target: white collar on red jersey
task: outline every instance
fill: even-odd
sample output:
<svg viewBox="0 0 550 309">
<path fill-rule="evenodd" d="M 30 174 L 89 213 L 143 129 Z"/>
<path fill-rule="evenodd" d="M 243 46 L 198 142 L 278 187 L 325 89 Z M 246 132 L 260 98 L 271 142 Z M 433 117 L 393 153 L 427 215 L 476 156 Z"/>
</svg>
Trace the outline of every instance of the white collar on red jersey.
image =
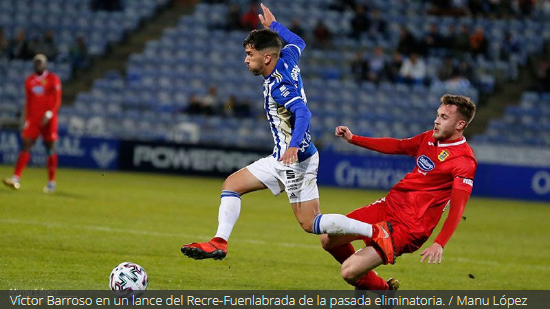
<svg viewBox="0 0 550 309">
<path fill-rule="evenodd" d="M 438 147 L 447 147 L 460 145 L 466 143 L 466 139 L 463 135 L 462 137 L 459 141 L 450 143 L 439 143 L 438 141 Z"/>
</svg>

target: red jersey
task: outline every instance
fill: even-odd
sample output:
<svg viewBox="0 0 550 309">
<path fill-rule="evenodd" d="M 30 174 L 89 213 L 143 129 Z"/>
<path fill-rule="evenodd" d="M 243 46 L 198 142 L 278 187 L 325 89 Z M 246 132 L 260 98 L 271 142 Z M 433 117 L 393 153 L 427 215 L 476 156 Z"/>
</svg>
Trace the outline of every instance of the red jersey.
<svg viewBox="0 0 550 309">
<path fill-rule="evenodd" d="M 433 131 L 428 131 L 411 138 L 401 140 L 386 138 L 366 138 L 354 135 L 351 141 L 354 144 L 370 149 L 389 154 L 404 154 L 416 157 L 416 165 L 412 172 L 408 173 L 402 180 L 391 189 L 385 199 L 388 205 L 388 215 L 390 220 L 399 222 L 407 226 L 409 232 L 418 236 L 429 236 L 439 221 L 445 207 L 451 198 L 451 190 L 465 191 L 468 197 L 473 189 L 473 181 L 477 165 L 473 151 L 464 137 L 457 140 L 438 142 L 432 137 Z M 441 230 L 444 235 L 443 247 L 455 228 L 450 231 Z M 461 211 L 453 213 L 453 216 L 462 215 Z M 456 222 L 457 218 L 449 218 L 450 219 Z"/>
<path fill-rule="evenodd" d="M 25 119 L 30 122 L 40 122 L 47 110 L 52 111 L 55 118 L 61 103 L 61 81 L 57 75 L 46 70 L 40 76 L 35 73 L 31 74 L 25 81 L 26 102 L 25 110 L 26 114 Z"/>
</svg>

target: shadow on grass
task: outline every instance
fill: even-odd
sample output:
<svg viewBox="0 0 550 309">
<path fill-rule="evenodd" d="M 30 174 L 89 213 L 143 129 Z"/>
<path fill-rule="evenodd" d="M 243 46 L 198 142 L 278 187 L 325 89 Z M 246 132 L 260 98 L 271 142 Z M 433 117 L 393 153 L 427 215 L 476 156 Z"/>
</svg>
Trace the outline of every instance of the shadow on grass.
<svg viewBox="0 0 550 309">
<path fill-rule="evenodd" d="M 88 200 L 89 198 L 89 196 L 88 195 L 72 193 L 73 192 L 61 191 L 57 191 L 57 190 L 53 193 L 43 194 L 46 196 L 53 198 L 68 198 L 82 200 Z"/>
</svg>

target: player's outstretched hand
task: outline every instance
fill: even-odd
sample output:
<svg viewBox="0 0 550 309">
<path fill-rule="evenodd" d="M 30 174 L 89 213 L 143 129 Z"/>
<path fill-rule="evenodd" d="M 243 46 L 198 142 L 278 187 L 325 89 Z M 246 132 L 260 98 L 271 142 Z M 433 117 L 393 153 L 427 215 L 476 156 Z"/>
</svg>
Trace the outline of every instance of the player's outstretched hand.
<svg viewBox="0 0 550 309">
<path fill-rule="evenodd" d="M 298 148 L 296 147 L 289 147 L 282 156 L 279 161 L 282 161 L 284 165 L 289 166 L 294 163 L 297 163 L 298 161 Z"/>
<path fill-rule="evenodd" d="M 353 136 L 353 135 L 350 129 L 346 126 L 337 126 L 335 130 L 335 135 L 338 136 L 342 137 L 344 139 L 348 142 L 350 142 Z"/>
<path fill-rule="evenodd" d="M 270 26 L 272 22 L 276 21 L 276 19 L 275 17 L 268 7 L 261 3 L 261 7 L 264 15 L 260 14 L 258 16 L 260 20 L 260 21 L 264 27 L 264 28 L 269 29 Z"/>
<path fill-rule="evenodd" d="M 420 261 L 422 263 L 427 257 L 428 261 L 428 264 L 440 264 L 442 260 L 443 248 L 437 243 L 435 243 L 430 246 L 421 252 L 420 254 L 422 257 Z"/>
</svg>

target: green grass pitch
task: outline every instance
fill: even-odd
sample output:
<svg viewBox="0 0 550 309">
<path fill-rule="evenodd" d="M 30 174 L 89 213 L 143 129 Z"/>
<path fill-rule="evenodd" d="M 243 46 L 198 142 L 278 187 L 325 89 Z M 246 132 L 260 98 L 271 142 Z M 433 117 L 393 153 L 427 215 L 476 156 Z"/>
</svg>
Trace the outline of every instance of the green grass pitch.
<svg viewBox="0 0 550 309">
<path fill-rule="evenodd" d="M 108 289 L 108 276 L 113 267 L 124 261 L 135 262 L 144 267 L 149 275 L 149 289 L 161 290 L 260 289 L 305 289 L 312 290 L 351 289 L 340 277 L 338 263 L 320 247 L 318 236 L 307 234 L 301 230 L 292 213 L 286 195 L 275 198 L 267 191 L 251 193 L 243 197 L 241 215 L 231 238 L 228 257 L 222 261 L 207 260 L 196 261 L 183 256 L 179 249 L 183 243 L 209 240 L 216 230 L 220 190 L 223 179 L 66 169 L 58 170 L 58 191 L 52 195 L 41 193 L 46 181 L 46 171 L 42 168 L 30 168 L 25 171 L 20 191 L 0 187 L 0 289 L 82 289 L 101 290 Z M 392 276 L 402 281 L 401 288 L 410 290 L 437 289 L 475 290 L 480 289 L 549 289 L 550 261 L 550 204 L 473 197 L 466 208 L 465 217 L 445 250 L 443 263 L 439 265 L 420 264 L 419 252 L 401 256 L 395 265 L 379 267 L 378 273 L 385 278 Z M 345 213 L 384 196 L 385 192 L 320 187 L 321 208 L 324 213 Z M 0 166 L 0 176 L 11 176 L 12 166 Z"/>
</svg>

